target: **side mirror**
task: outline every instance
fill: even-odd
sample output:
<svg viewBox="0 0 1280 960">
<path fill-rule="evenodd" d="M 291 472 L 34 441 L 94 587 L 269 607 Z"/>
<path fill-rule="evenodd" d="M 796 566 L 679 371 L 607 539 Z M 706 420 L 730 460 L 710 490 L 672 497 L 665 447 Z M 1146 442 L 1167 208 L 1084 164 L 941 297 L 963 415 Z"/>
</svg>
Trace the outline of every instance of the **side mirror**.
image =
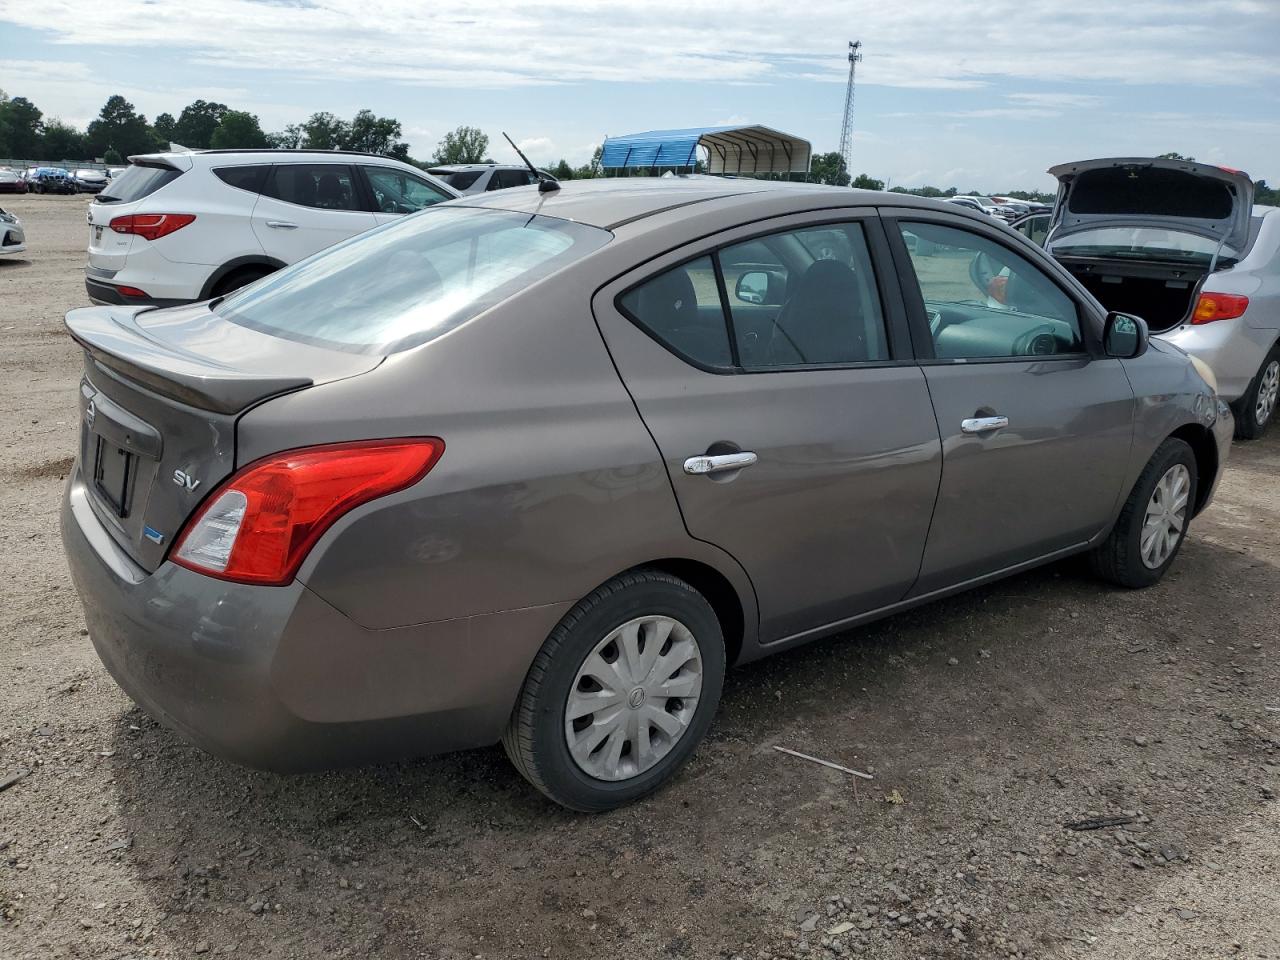
<svg viewBox="0 0 1280 960">
<path fill-rule="evenodd" d="M 1107 314 L 1104 327 L 1103 345 L 1106 356 L 1121 359 L 1134 359 L 1145 353 L 1149 345 L 1149 331 L 1145 320 L 1136 316 L 1112 311 Z"/>
<path fill-rule="evenodd" d="M 782 302 L 782 290 L 783 284 L 781 276 L 762 270 L 750 270 L 740 275 L 733 287 L 733 295 L 745 303 L 768 303 L 773 306 Z"/>
</svg>

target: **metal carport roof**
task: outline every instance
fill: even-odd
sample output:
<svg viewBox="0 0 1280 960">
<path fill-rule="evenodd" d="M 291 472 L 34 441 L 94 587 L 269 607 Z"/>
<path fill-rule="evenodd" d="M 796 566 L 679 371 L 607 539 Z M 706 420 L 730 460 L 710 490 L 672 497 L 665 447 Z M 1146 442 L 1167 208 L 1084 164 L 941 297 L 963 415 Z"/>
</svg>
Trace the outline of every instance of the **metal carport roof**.
<svg viewBox="0 0 1280 960">
<path fill-rule="evenodd" d="M 698 147 L 704 148 L 707 156 L 707 173 L 726 175 L 765 173 L 808 173 L 812 148 L 809 141 L 759 125 L 746 125 L 652 131 L 605 139 L 600 163 L 606 169 L 673 167 L 692 167 L 698 159 Z"/>
</svg>

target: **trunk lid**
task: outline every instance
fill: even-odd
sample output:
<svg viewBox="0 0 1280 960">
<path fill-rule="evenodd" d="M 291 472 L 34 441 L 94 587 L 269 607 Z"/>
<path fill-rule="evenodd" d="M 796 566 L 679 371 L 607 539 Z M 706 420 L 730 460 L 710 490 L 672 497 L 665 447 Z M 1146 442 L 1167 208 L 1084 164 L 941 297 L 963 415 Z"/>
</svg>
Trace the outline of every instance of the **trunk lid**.
<svg viewBox="0 0 1280 960">
<path fill-rule="evenodd" d="M 235 469 L 235 424 L 241 412 L 271 397 L 367 372 L 381 363 L 381 356 L 344 353 L 281 339 L 240 326 L 213 314 L 206 303 L 164 310 L 133 307 L 98 307 L 73 310 L 65 318 L 70 333 L 85 350 L 85 368 L 80 387 L 80 464 L 93 508 L 113 537 L 139 565 L 151 572 L 162 562 L 174 537 L 197 504 Z"/>
<path fill-rule="evenodd" d="M 1066 236 L 1102 227 L 1141 227 L 1187 233 L 1222 244 L 1224 255 L 1239 258 L 1248 246 L 1254 186 L 1247 173 L 1192 161 L 1160 158 L 1106 158 L 1056 165 L 1047 171 L 1059 180 L 1058 198 L 1054 208 L 1050 245 Z"/>
</svg>

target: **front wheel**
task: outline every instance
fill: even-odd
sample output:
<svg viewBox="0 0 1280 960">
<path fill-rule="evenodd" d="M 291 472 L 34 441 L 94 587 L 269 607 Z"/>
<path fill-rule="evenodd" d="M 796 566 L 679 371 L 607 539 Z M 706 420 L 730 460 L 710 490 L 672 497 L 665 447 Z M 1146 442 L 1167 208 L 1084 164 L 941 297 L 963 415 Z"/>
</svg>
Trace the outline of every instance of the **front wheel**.
<svg viewBox="0 0 1280 960">
<path fill-rule="evenodd" d="M 533 662 L 503 739 L 504 749 L 519 772 L 544 794 L 567 808 L 596 813 L 622 806 L 650 793 L 672 778 L 706 734 L 718 705 L 727 660 L 719 621 L 707 600 L 686 582 L 659 571 L 641 570 L 615 577 L 580 601 L 552 632 Z"/>
<path fill-rule="evenodd" d="M 1265 432 L 1275 414 L 1280 392 L 1280 344 L 1271 350 L 1246 391 L 1233 407 L 1236 416 L 1235 435 L 1238 439 L 1251 440 L 1260 438 Z"/>
<path fill-rule="evenodd" d="M 1198 472 L 1195 456 L 1190 446 L 1180 439 L 1169 438 L 1158 447 L 1131 492 L 1110 535 L 1090 556 L 1093 571 L 1104 579 L 1126 588 L 1143 588 L 1157 583 L 1172 563 L 1184 540 L 1196 499 Z"/>
</svg>

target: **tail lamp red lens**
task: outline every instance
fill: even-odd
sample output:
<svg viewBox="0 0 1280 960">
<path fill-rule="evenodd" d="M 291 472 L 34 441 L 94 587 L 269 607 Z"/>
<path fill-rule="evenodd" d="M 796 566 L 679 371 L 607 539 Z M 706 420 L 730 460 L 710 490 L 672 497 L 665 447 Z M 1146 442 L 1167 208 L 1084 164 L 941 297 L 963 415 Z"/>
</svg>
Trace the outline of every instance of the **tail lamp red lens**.
<svg viewBox="0 0 1280 960">
<path fill-rule="evenodd" d="M 1190 322 L 1194 325 L 1205 324 L 1220 320 L 1236 318 L 1244 314 L 1249 304 L 1249 297 L 1241 295 L 1204 292 L 1200 294 Z"/>
<path fill-rule="evenodd" d="M 196 219 L 195 215 L 167 213 L 163 214 L 135 214 L 118 217 L 111 220 L 109 226 L 113 231 L 122 234 L 138 235 L 148 240 L 154 240 L 172 233 L 191 223 Z"/>
<path fill-rule="evenodd" d="M 414 485 L 426 475 L 443 454 L 444 442 L 436 437 L 335 444 L 297 449 L 269 456 L 244 467 L 214 491 L 177 538 L 171 556 L 173 562 L 208 576 L 244 583 L 280 586 L 291 581 L 312 547 L 332 524 L 354 507 Z"/>
</svg>

